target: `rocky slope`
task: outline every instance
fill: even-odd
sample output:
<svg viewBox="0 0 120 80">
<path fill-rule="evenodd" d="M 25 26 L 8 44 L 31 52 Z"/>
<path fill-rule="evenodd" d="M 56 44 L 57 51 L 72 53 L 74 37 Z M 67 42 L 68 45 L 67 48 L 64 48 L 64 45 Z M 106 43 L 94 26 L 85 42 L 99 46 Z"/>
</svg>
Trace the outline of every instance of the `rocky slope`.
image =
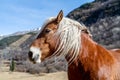
<svg viewBox="0 0 120 80">
<path fill-rule="evenodd" d="M 120 0 L 95 0 L 95 1 L 91 3 L 87 3 L 77 8 L 70 12 L 67 16 L 68 17 L 72 19 L 76 20 L 85 24 L 90 30 L 93 36 L 93 39 L 102 45 L 108 48 L 120 48 Z"/>
</svg>

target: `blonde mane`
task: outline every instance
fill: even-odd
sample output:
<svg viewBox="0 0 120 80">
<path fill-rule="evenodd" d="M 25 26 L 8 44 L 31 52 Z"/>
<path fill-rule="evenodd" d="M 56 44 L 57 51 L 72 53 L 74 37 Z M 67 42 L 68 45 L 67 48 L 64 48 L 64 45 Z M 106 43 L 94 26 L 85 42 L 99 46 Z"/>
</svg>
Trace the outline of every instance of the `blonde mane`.
<svg viewBox="0 0 120 80">
<path fill-rule="evenodd" d="M 76 59 L 79 54 L 81 46 L 81 36 L 80 38 L 81 34 L 81 31 L 84 29 L 88 30 L 87 29 L 84 25 L 83 25 L 76 21 L 72 20 L 68 18 L 66 18 L 64 17 L 60 23 L 59 23 L 57 32 L 55 33 L 54 38 L 55 38 L 57 42 L 56 46 L 56 50 L 54 54 L 53 53 L 52 57 L 58 55 L 63 56 L 67 56 L 65 55 L 69 56 L 73 56 L 72 57 L 68 62 L 70 63 Z M 46 21 L 41 30 L 42 31 L 46 25 L 54 20 L 55 20 L 56 17 L 52 17 L 47 20 Z M 69 54 L 69 52 L 71 52 L 74 54 Z"/>
</svg>

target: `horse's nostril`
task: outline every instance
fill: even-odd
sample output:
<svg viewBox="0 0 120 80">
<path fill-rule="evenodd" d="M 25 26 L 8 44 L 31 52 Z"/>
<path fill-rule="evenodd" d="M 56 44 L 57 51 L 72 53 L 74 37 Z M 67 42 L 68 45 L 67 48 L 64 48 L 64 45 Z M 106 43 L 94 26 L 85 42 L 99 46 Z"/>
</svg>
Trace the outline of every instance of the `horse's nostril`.
<svg viewBox="0 0 120 80">
<path fill-rule="evenodd" d="M 32 58 L 33 54 L 31 51 L 29 51 L 28 56 Z"/>
</svg>

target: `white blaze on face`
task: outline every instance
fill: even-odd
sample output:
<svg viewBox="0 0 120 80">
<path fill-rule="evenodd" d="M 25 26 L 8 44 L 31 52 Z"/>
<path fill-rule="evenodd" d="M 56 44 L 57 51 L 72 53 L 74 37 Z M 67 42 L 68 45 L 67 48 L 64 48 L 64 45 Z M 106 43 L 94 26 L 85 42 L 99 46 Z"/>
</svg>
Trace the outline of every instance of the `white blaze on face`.
<svg viewBox="0 0 120 80">
<path fill-rule="evenodd" d="M 32 58 L 32 60 L 33 58 L 36 63 L 40 63 L 41 62 L 40 57 L 41 59 L 41 52 L 39 48 L 35 47 L 30 47 L 30 51 L 33 53 Z"/>
</svg>

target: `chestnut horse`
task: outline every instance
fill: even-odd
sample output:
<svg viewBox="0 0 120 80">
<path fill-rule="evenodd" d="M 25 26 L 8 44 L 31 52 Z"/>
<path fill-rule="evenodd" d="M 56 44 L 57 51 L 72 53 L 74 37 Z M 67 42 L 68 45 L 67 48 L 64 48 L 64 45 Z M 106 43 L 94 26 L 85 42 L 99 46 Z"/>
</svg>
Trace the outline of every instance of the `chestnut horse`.
<svg viewBox="0 0 120 80">
<path fill-rule="evenodd" d="M 41 30 L 37 38 L 33 42 L 30 47 L 30 51 L 28 54 L 30 61 L 32 61 L 34 63 L 39 63 L 47 58 L 49 58 L 55 56 L 64 56 L 66 59 L 69 65 L 68 66 L 68 79 L 71 80 L 120 80 L 120 50 L 108 50 L 103 47 L 92 40 L 89 30 L 83 25 L 79 23 L 76 21 L 66 18 L 63 17 L 63 13 L 61 10 L 57 16 L 58 17 L 52 17 L 45 21 L 45 24 L 43 25 Z"/>
</svg>

